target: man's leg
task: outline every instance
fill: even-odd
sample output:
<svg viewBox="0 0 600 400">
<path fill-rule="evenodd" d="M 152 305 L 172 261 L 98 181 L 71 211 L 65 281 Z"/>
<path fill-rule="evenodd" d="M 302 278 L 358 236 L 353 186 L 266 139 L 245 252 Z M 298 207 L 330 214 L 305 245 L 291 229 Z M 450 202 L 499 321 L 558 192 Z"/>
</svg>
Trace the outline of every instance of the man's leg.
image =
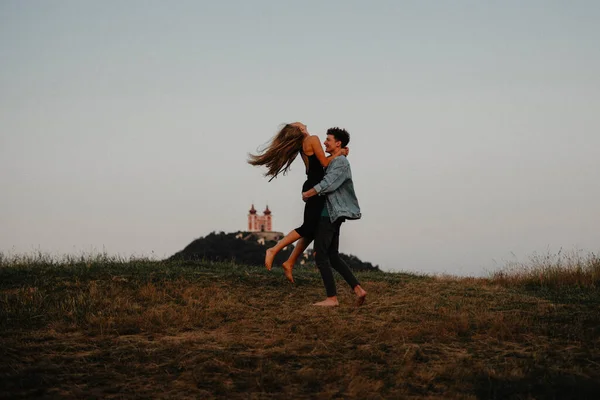
<svg viewBox="0 0 600 400">
<path fill-rule="evenodd" d="M 329 258 L 331 265 L 345 280 L 353 290 L 357 296 L 357 305 L 362 305 L 366 298 L 367 292 L 361 287 L 359 282 L 345 262 L 339 257 L 339 242 L 340 230 L 343 220 L 339 219 L 332 225 L 334 231 L 330 247 L 329 248 Z"/>
<path fill-rule="evenodd" d="M 314 248 L 316 252 L 315 261 L 321 274 L 326 291 L 327 296 L 326 300 L 315 304 L 315 305 L 330 306 L 334 306 L 338 305 L 335 281 L 333 275 L 329 258 L 329 248 L 331 245 L 334 235 L 334 228 L 330 221 L 329 217 L 321 217 L 316 233 L 314 244 Z"/>
</svg>

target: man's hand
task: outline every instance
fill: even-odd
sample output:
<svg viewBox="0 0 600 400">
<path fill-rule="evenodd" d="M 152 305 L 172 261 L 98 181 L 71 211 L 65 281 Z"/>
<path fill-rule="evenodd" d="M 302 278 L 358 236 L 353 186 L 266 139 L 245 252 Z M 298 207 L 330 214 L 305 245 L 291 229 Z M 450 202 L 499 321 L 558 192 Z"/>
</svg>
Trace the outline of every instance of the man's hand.
<svg viewBox="0 0 600 400">
<path fill-rule="evenodd" d="M 318 194 L 314 188 L 311 188 L 311 189 L 307 191 L 302 193 L 302 199 L 305 203 L 310 197 L 312 197 Z"/>
<path fill-rule="evenodd" d="M 350 151 L 348 147 L 343 147 L 341 150 L 341 154 L 345 156 L 348 156 L 349 155 L 349 151 Z"/>
</svg>

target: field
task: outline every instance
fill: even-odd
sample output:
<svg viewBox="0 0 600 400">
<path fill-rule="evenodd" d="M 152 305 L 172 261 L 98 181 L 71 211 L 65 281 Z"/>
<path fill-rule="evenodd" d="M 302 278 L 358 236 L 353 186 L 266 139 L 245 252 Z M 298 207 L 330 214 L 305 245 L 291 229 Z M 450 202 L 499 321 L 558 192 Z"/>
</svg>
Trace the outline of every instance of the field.
<svg viewBox="0 0 600 400">
<path fill-rule="evenodd" d="M 171 263 L 143 260 L 117 260 L 104 256 L 72 258 L 56 261 L 44 256 L 0 260 L 0 398 L 203 398 L 254 399 L 340 398 L 375 399 L 385 398 L 452 399 L 541 399 L 598 398 L 600 390 L 600 260 L 593 255 L 568 265 L 552 263 L 498 273 L 485 279 L 421 276 L 403 273 L 357 273 L 368 294 L 366 305 L 356 309 L 352 293 L 337 274 L 340 307 L 331 309 L 310 306 L 325 297 L 319 274 L 312 268 L 296 269 L 296 286 L 286 282 L 280 269 L 209 263 Z"/>
</svg>

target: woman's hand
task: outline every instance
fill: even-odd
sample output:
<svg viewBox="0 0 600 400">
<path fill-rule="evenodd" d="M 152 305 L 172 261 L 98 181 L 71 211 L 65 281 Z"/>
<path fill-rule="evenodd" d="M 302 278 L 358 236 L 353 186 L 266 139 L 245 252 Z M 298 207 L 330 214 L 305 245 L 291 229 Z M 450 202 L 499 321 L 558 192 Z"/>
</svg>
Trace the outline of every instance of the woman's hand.
<svg viewBox="0 0 600 400">
<path fill-rule="evenodd" d="M 349 148 L 347 147 L 343 147 L 345 148 L 341 148 L 332 153 L 331 154 L 330 158 L 332 159 L 339 156 L 347 156 L 349 153 Z"/>
</svg>

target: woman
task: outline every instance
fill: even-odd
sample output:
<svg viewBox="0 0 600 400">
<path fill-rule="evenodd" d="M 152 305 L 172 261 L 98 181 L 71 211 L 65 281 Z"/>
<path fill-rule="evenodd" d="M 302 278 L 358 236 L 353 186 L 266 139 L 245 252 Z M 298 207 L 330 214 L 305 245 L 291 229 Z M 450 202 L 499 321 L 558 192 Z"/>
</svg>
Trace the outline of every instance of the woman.
<svg viewBox="0 0 600 400">
<path fill-rule="evenodd" d="M 347 149 L 327 157 L 322 147 L 318 136 L 309 134 L 305 125 L 299 122 L 295 122 L 284 126 L 276 135 L 268 146 L 258 155 L 249 154 L 248 163 L 255 166 L 266 166 L 268 170 L 265 174 L 271 180 L 281 173 L 285 175 L 298 154 L 300 153 L 306 167 L 307 180 L 303 184 L 302 191 L 304 192 L 312 188 L 324 178 L 324 170 L 334 158 L 342 154 L 347 154 Z M 303 253 L 314 238 L 318 221 L 325 204 L 325 196 L 313 196 L 305 202 L 303 225 L 291 231 L 273 247 L 266 250 L 265 263 L 266 269 L 271 270 L 273 261 L 277 253 L 287 246 L 299 240 L 288 260 L 283 263 L 283 267 L 286 278 L 293 283 L 292 271 L 298 257 Z"/>
</svg>

